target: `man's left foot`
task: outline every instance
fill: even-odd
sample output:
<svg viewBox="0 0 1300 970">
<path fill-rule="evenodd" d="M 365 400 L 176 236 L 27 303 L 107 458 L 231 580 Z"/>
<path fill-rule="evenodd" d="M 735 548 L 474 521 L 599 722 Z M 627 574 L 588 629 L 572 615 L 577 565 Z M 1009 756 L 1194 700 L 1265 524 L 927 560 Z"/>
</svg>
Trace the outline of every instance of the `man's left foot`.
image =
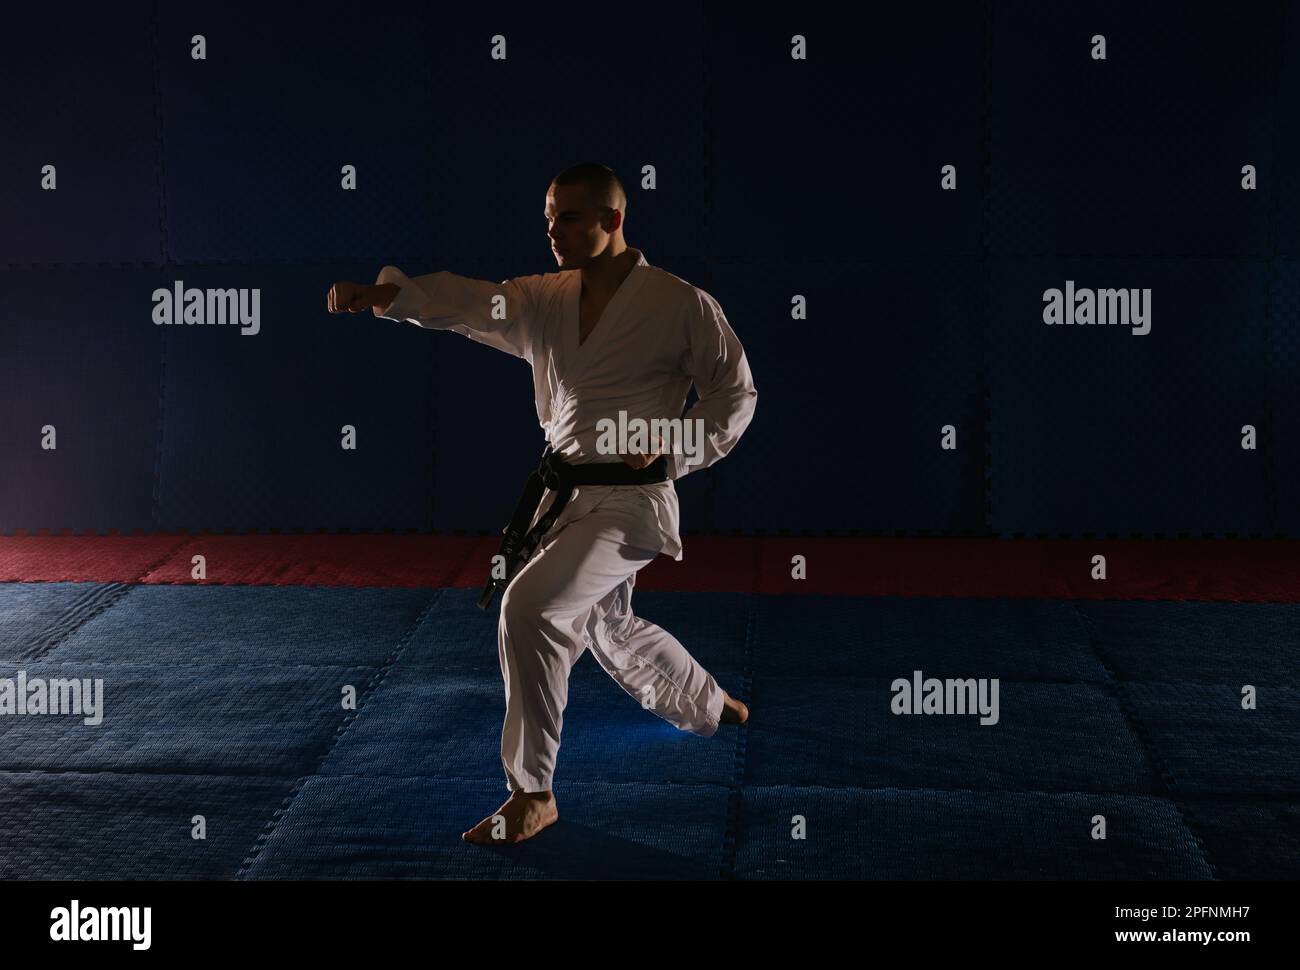
<svg viewBox="0 0 1300 970">
<path fill-rule="evenodd" d="M 530 838 L 558 820 L 558 810 L 556 801 L 552 792 L 526 793 L 515 791 L 499 809 L 461 836 L 464 841 L 484 845 L 517 843 Z M 494 833 L 501 836 L 494 839 Z M 499 815 L 503 821 L 497 821 Z"/>
</svg>

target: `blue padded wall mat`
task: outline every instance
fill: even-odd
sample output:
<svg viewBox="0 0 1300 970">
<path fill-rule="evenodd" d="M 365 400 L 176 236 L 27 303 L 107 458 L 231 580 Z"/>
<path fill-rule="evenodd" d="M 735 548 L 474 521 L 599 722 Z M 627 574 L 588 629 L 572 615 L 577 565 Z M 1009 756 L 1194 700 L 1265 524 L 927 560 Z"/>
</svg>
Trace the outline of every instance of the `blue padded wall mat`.
<svg viewBox="0 0 1300 970">
<path fill-rule="evenodd" d="M 1263 424 L 1267 400 L 1265 328 L 1239 321 L 1263 321 L 1268 305 L 1267 267 L 1263 262 L 1225 258 L 1177 260 L 1149 257 L 1051 257 L 999 258 L 992 267 L 991 370 L 992 501 L 995 532 L 1006 533 L 1266 533 L 1273 524 L 1264 484 L 1275 448 L 1242 449 L 1242 426 Z M 1065 290 L 1071 279 L 1076 289 L 1151 288 L 1151 331 L 1139 337 L 1131 326 L 1045 325 L 1043 294 L 1049 289 Z"/>
<path fill-rule="evenodd" d="M 49 44 L 17 44 L 6 54 L 3 70 L 7 96 L 0 104 L 0 118 L 5 130 L 23 135 L 12 139 L 0 159 L 0 206 L 5 214 L 6 231 L 0 234 L 0 264 L 127 262 L 160 261 L 163 255 L 156 74 L 155 6 L 140 4 L 117 9 L 80 4 L 69 10 L 44 6 L 12 7 L 5 22 L 10 37 L 43 37 L 58 45 L 59 63 L 52 62 Z M 55 165 L 56 188 L 42 188 L 44 165 Z M 132 356 L 119 354 L 123 365 Z M 60 273 L 61 286 L 69 277 Z"/>
<path fill-rule="evenodd" d="M 982 320 L 987 308 L 981 269 L 973 260 L 895 257 L 863 262 L 817 262 L 798 265 L 720 261 L 713 269 L 710 292 L 719 302 L 745 348 L 758 394 L 753 423 L 727 458 L 715 466 L 715 528 L 749 528 L 760 521 L 767 530 L 913 528 L 982 530 L 984 509 Z M 791 319 L 793 296 L 805 297 L 807 319 Z M 956 450 L 940 449 L 945 425 L 956 429 Z M 806 335 L 834 332 L 836 350 L 828 355 L 825 342 Z"/>
<path fill-rule="evenodd" d="M 429 529 L 435 413 L 433 351 L 418 328 L 377 319 L 370 314 L 329 315 L 325 304 L 331 283 L 378 271 L 350 263 L 311 267 L 237 264 L 178 267 L 157 275 L 160 287 L 170 290 L 179 279 L 186 288 L 259 290 L 260 331 L 249 336 L 230 325 L 155 327 L 166 332 L 160 494 L 160 525 L 167 529 L 281 529 L 360 528 Z M 355 430 L 353 447 L 343 448 L 345 425 Z"/>
<path fill-rule="evenodd" d="M 48 267 L 0 269 L 0 282 L 8 296 L 0 313 L 0 411 L 0 454 L 4 454 L 4 474 L 0 476 L 0 531 L 143 529 L 155 529 L 157 503 L 154 485 L 159 439 L 163 329 L 150 321 L 157 278 L 153 270 L 129 267 L 84 267 L 73 273 Z"/>
<path fill-rule="evenodd" d="M 811 249 L 853 259 L 871 259 L 903 252 L 937 258 L 978 252 L 983 178 L 981 173 L 986 64 L 984 9 L 974 4 L 926 4 L 871 8 L 816 4 L 801 6 L 796 27 L 783 9 L 747 5 L 741 15 L 725 6 L 705 5 L 710 80 L 708 114 L 712 153 L 712 241 L 715 252 L 732 258 L 771 259 L 785 266 L 808 257 Z M 852 121 L 834 111 L 810 111 L 832 91 L 903 91 L 908 96 L 855 99 Z M 825 159 L 843 159 L 855 182 L 853 192 L 826 181 Z M 939 192 L 940 165 L 957 165 L 959 191 Z M 807 59 L 790 58 L 792 32 L 807 37 Z M 811 190 L 802 205 L 782 196 L 791 185 L 807 185 Z M 797 137 L 780 137 L 780 131 L 797 132 Z"/>
<path fill-rule="evenodd" d="M 1182 4 L 1175 19 L 1158 5 L 1135 7 L 1111 0 L 1070 7 L 1047 6 L 1028 0 L 1001 1 L 990 8 L 993 68 L 988 212 L 991 251 L 996 255 L 1089 254 L 1268 256 L 1270 192 L 1242 193 L 1239 180 L 1245 153 L 1262 169 L 1281 175 L 1287 168 L 1274 154 L 1274 133 L 1293 127 L 1284 122 L 1285 103 L 1273 101 L 1278 67 L 1294 63 L 1283 36 L 1286 4 L 1265 5 L 1251 12 L 1214 3 Z M 1105 32 L 1094 24 L 1123 22 L 1124 48 L 1144 52 L 1140 58 L 1115 53 L 1114 37 L 1104 73 L 1088 55 L 1088 37 Z M 1259 112 L 1243 112 L 1241 103 L 1265 90 L 1270 94 Z M 1106 118 L 1104 129 L 1084 136 L 1078 119 Z M 1079 56 L 1059 56 L 1081 44 Z"/>
</svg>

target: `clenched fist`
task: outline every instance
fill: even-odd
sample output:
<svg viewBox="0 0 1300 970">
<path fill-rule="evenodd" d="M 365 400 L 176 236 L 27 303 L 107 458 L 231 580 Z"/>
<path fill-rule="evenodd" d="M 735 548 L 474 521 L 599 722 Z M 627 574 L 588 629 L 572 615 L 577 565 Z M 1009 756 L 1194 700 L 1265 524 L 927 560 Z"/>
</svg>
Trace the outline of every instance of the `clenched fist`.
<svg viewBox="0 0 1300 970">
<path fill-rule="evenodd" d="M 394 284 L 384 284 L 376 286 L 369 286 L 347 281 L 340 281 L 332 285 L 327 296 L 327 305 L 330 313 L 348 312 L 359 312 L 367 310 L 374 306 L 386 307 L 392 303 L 400 289 Z"/>
</svg>

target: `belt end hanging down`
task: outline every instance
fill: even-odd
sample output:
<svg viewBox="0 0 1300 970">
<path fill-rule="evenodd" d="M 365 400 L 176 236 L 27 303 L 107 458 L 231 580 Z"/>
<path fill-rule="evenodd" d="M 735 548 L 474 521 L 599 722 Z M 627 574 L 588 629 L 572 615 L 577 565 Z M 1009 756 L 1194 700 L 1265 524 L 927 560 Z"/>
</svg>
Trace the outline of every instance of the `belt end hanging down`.
<svg viewBox="0 0 1300 970">
<path fill-rule="evenodd" d="M 497 581 L 494 579 L 489 579 L 484 588 L 478 600 L 478 608 L 485 611 L 489 608 L 495 596 L 497 589 Z"/>
</svg>

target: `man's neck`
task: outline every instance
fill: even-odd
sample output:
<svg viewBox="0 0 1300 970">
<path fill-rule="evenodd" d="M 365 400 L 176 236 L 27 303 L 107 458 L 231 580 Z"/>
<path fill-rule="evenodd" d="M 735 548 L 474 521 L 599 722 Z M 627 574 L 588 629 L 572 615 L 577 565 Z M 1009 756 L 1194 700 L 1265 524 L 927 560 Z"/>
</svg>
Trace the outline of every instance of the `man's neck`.
<svg viewBox="0 0 1300 970">
<path fill-rule="evenodd" d="M 583 291 L 586 295 L 599 299 L 611 297 L 636 265 L 641 255 L 639 250 L 625 246 L 616 252 L 608 249 L 581 269 Z"/>
</svg>

